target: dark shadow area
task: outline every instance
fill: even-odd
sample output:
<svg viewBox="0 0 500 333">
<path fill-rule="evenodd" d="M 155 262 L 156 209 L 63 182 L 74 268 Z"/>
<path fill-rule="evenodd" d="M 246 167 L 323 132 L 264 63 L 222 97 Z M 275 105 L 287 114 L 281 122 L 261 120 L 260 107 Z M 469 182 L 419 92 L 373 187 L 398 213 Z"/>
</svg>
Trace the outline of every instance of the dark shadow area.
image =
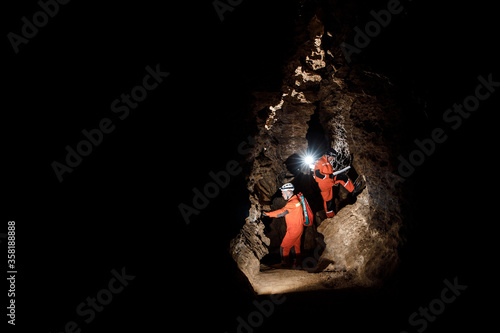
<svg viewBox="0 0 500 333">
<path fill-rule="evenodd" d="M 327 135 L 321 123 L 320 118 L 319 111 L 320 107 L 316 107 L 314 114 L 309 118 L 311 119 L 307 122 L 308 130 L 306 136 L 308 143 L 308 154 L 312 155 L 316 159 L 320 157 L 329 147 L 329 140 Z"/>
<path fill-rule="evenodd" d="M 404 312 L 397 316 L 401 311 L 398 307 L 398 297 L 391 292 L 359 288 L 344 288 L 344 289 L 313 291 L 305 293 L 292 293 L 286 294 L 283 303 L 276 306 L 273 315 L 266 323 L 265 332 L 270 332 L 274 330 L 296 332 L 305 332 L 324 331 L 326 326 L 330 327 L 326 331 L 339 332 L 350 332 L 379 331 L 382 322 L 390 324 L 391 331 L 397 332 L 406 327 L 403 320 L 408 316 Z M 323 318 L 323 320 L 315 320 L 311 318 L 302 320 L 290 320 L 289 315 L 294 314 L 311 314 L 314 310 L 314 318 Z M 402 318 L 401 322 L 392 318 Z M 259 301 L 267 296 L 260 296 Z M 328 325 L 323 321 L 328 319 Z M 363 317 L 359 317 L 362 312 Z"/>
<path fill-rule="evenodd" d="M 303 157 L 302 157 L 297 153 L 293 153 L 295 154 L 290 155 L 285 162 L 286 167 L 289 173 L 290 173 L 295 177 L 302 173 L 302 172 L 306 171 L 307 166 L 304 161 Z"/>
<path fill-rule="evenodd" d="M 270 239 L 270 244 L 268 248 L 269 253 L 260 260 L 262 264 L 270 265 L 278 263 L 281 261 L 280 254 L 280 245 L 286 233 L 286 223 L 284 217 L 279 218 L 275 218 L 263 217 L 262 220 L 266 228 L 265 231 L 266 236 Z M 273 211 L 281 208 L 285 206 L 286 202 L 281 196 L 281 191 L 278 191 L 272 198 L 271 210 Z"/>
</svg>

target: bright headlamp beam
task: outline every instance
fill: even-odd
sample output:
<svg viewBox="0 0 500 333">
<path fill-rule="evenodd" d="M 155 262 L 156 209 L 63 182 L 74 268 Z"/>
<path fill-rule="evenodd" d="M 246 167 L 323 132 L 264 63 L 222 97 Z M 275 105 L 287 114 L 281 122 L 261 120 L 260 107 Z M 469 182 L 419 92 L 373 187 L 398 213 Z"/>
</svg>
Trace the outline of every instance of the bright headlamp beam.
<svg viewBox="0 0 500 333">
<path fill-rule="evenodd" d="M 314 163 L 314 159 L 313 157 L 308 155 L 308 157 L 307 155 L 304 159 L 304 162 L 308 165 L 312 164 Z"/>
<path fill-rule="evenodd" d="M 306 155 L 303 157 L 303 161 L 304 165 L 306 165 L 312 170 L 314 169 L 315 159 L 312 155 Z"/>
</svg>

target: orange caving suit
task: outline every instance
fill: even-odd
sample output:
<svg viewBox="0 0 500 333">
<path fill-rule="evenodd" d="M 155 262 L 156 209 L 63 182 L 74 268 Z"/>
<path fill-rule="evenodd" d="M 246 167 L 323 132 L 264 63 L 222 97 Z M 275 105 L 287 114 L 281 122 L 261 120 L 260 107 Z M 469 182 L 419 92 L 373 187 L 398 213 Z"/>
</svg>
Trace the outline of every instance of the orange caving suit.
<svg viewBox="0 0 500 333">
<path fill-rule="evenodd" d="M 322 156 L 316 163 L 314 172 L 315 179 L 320 189 L 324 202 L 325 211 L 328 218 L 335 216 L 334 208 L 335 204 L 333 196 L 333 186 L 340 183 L 342 185 L 350 192 L 354 191 L 354 186 L 352 182 L 345 174 L 332 175 L 334 171 L 331 165 L 327 160 L 326 156 Z"/>
<path fill-rule="evenodd" d="M 303 231 L 303 219 L 304 221 L 303 208 L 297 195 L 295 195 L 290 198 L 285 206 L 281 209 L 265 213 L 270 217 L 281 217 L 285 216 L 285 219 L 287 227 L 286 233 L 281 244 L 283 260 L 287 263 L 289 260 L 289 254 L 293 246 L 297 257 L 300 257 L 300 250 L 301 238 Z"/>
</svg>

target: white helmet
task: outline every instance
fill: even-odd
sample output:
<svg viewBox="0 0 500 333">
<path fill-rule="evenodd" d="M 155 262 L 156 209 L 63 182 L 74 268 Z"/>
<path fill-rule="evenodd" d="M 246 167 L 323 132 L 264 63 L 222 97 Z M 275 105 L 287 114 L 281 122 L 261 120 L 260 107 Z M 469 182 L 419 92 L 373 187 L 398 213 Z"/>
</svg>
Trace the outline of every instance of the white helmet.
<svg viewBox="0 0 500 333">
<path fill-rule="evenodd" d="M 294 185 L 291 183 L 287 183 L 283 185 L 280 189 L 282 191 L 284 191 L 289 190 L 294 191 Z"/>
</svg>

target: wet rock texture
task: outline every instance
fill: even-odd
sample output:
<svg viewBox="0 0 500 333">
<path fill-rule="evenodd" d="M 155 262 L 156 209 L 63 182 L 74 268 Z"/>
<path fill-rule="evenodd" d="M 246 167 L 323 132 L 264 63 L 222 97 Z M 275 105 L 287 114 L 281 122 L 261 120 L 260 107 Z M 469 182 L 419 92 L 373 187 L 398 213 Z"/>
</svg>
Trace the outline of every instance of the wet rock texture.
<svg viewBox="0 0 500 333">
<path fill-rule="evenodd" d="M 327 27 L 323 23 L 333 13 L 317 12 L 297 36 L 297 51 L 284 66 L 285 77 L 281 90 L 276 92 L 255 92 L 254 112 L 257 130 L 255 137 L 256 145 L 249 161 L 250 165 L 247 181 L 251 206 L 247 220 L 240 233 L 230 244 L 230 251 L 235 261 L 258 293 L 274 293 L 289 290 L 304 290 L 353 286 L 376 286 L 392 275 L 398 263 L 398 248 L 401 244 L 400 229 L 402 225 L 401 206 L 401 180 L 396 172 L 401 111 L 391 97 L 393 88 L 388 79 L 356 65 L 349 64 L 343 56 L 339 43 L 345 39 L 346 27 L 339 22 Z M 285 289 L 279 287 L 279 270 L 260 270 L 260 260 L 268 253 L 269 241 L 261 215 L 261 210 L 270 210 L 279 187 L 285 182 L 296 180 L 297 175 L 292 175 L 285 164 L 293 154 L 299 154 L 308 148 L 308 123 L 316 112 L 330 144 L 345 156 L 344 164 L 352 160 L 349 176 L 354 180 L 359 174 L 365 179 L 366 187 L 355 199 L 345 200 L 342 208 L 334 218 L 326 219 L 314 226 L 323 237 L 323 253 L 312 261 L 318 264 L 315 269 L 309 271 L 286 271 L 286 282 L 281 282 Z M 309 189 L 311 197 L 317 200 L 319 191 L 318 187 Z M 339 190 L 340 198 L 348 198 L 343 188 Z M 265 284 L 272 274 L 275 285 Z"/>
</svg>

